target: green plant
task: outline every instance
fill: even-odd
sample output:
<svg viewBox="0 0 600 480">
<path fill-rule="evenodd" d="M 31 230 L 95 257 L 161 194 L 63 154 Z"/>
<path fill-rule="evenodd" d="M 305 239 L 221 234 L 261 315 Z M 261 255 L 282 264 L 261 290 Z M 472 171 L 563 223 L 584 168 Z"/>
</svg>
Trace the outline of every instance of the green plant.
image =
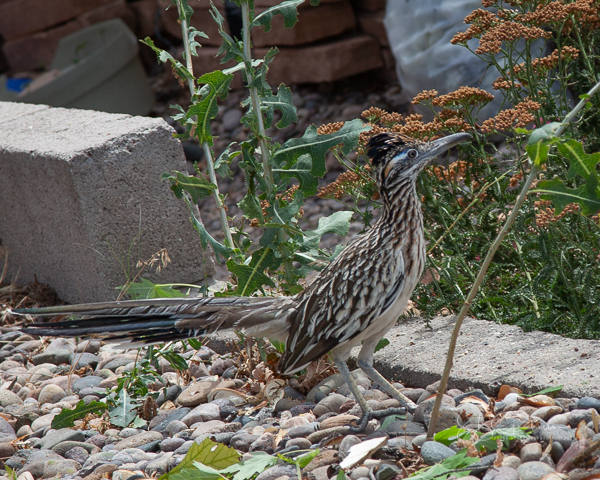
<svg viewBox="0 0 600 480">
<path fill-rule="evenodd" d="M 336 145 L 346 154 L 356 147 L 360 133 L 366 129 L 360 120 L 349 122 L 336 131 L 321 135 L 314 126 L 309 126 L 302 138 L 294 138 L 280 145 L 272 141 L 266 133 L 270 127 L 284 128 L 297 119 L 290 89 L 281 84 L 275 94 L 265 79 L 277 49 L 271 49 L 262 60 L 251 57 L 251 29 L 259 26 L 268 32 L 274 15 L 283 15 L 285 28 L 291 28 L 297 22 L 297 7 L 305 0 L 288 0 L 257 14 L 250 0 L 235 0 L 241 8 L 243 24 L 242 39 L 233 38 L 224 30 L 224 19 L 214 5 L 211 13 L 217 24 L 222 43 L 219 53 L 223 62 L 234 60 L 237 65 L 229 69 L 205 73 L 196 78 L 193 72 L 192 59 L 200 45 L 195 38 L 206 36 L 189 25 L 193 11 L 186 0 L 171 0 L 169 5 L 177 7 L 184 38 L 183 63 L 155 45 L 149 37 L 142 41 L 157 53 L 159 61 L 170 63 L 176 76 L 187 83 L 191 94 L 191 106 L 187 109 L 175 106 L 180 112 L 173 117 L 186 128 L 179 138 L 196 138 L 202 146 L 207 162 L 207 173 L 197 170 L 195 177 L 176 172 L 163 174 L 176 196 L 184 200 L 190 209 L 193 226 L 198 231 L 203 248 L 211 246 L 217 258 L 225 261 L 228 269 L 237 279 L 237 285 L 226 293 L 230 295 L 250 295 L 266 286 L 291 294 L 300 291 L 298 280 L 334 257 L 338 252 L 326 252 L 319 248 L 320 237 L 326 233 L 346 234 L 352 212 L 339 212 L 320 220 L 317 230 L 305 231 L 300 226 L 304 198 L 317 192 L 318 179 L 325 174 L 325 153 Z M 249 139 L 238 146 L 231 145 L 217 157 L 212 150 L 213 142 L 211 123 L 218 111 L 218 103 L 227 97 L 234 74 L 240 74 L 249 94 L 242 104 L 247 110 L 241 121 L 251 132 Z M 224 176 L 231 175 L 230 166 L 236 156 L 246 179 L 247 193 L 239 205 L 249 226 L 263 230 L 259 245 L 254 245 L 241 225 L 230 222 L 224 209 L 223 198 L 218 189 L 217 174 Z M 197 206 L 198 201 L 209 195 L 213 196 L 219 210 L 225 240 L 222 244 L 204 228 Z"/>
</svg>

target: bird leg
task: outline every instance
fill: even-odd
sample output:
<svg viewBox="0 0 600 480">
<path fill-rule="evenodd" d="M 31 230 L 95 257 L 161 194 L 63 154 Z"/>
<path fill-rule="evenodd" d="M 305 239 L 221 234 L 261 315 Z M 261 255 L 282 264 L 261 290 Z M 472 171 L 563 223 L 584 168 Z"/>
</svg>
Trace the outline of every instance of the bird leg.
<svg viewBox="0 0 600 480">
<path fill-rule="evenodd" d="M 359 389 L 354 378 L 349 370 L 345 360 L 332 354 L 334 362 L 342 375 L 343 379 L 348 385 L 351 392 L 361 408 L 363 414 L 361 419 L 356 427 L 350 426 L 350 432 L 357 433 L 364 431 L 370 419 L 396 414 L 403 414 L 407 411 L 403 408 L 390 408 L 382 410 L 373 411 L 366 401 Z"/>
<path fill-rule="evenodd" d="M 402 406 L 406 407 L 407 410 L 412 413 L 418 406 L 411 400 L 400 392 L 373 367 L 373 356 L 375 347 L 380 339 L 376 337 L 364 341 L 362 348 L 357 359 L 357 363 L 359 367 L 371 380 L 375 382 L 388 394 L 393 398 L 399 401 Z"/>
</svg>

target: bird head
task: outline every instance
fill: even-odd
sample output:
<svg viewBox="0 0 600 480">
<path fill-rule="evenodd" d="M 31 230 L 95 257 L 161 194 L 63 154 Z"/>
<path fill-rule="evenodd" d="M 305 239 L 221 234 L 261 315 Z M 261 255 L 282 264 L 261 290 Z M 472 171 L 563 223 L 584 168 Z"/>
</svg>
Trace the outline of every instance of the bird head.
<svg viewBox="0 0 600 480">
<path fill-rule="evenodd" d="M 382 191 L 390 188 L 403 179 L 414 178 L 439 155 L 456 145 L 472 139 L 470 133 L 457 133 L 440 138 L 436 140 L 426 142 L 417 140 L 402 134 L 390 132 L 375 135 L 367 142 L 367 154 L 371 158 L 377 184 Z"/>
</svg>

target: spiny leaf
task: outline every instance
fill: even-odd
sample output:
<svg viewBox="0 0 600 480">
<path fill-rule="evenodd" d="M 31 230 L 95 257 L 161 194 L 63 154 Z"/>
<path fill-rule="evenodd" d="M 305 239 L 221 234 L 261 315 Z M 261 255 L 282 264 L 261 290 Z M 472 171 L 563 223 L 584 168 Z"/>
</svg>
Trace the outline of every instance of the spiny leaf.
<svg viewBox="0 0 600 480">
<path fill-rule="evenodd" d="M 298 6 L 305 2 L 303 0 L 287 0 L 269 8 L 255 17 L 254 21 L 252 23 L 252 27 L 257 26 L 263 26 L 266 33 L 271 29 L 271 21 L 274 16 L 278 14 L 282 15 L 284 19 L 284 28 L 292 28 L 296 23 L 298 19 L 298 14 L 297 10 Z"/>
<path fill-rule="evenodd" d="M 142 299 L 165 298 L 171 298 L 184 297 L 184 294 L 169 284 L 156 284 L 144 278 L 141 278 L 139 283 L 135 282 L 128 285 L 117 287 L 120 291 L 127 286 L 127 292 L 134 300 Z"/>
<path fill-rule="evenodd" d="M 194 39 L 197 37 L 209 38 L 208 35 L 201 31 L 198 31 L 194 26 L 188 26 L 188 42 L 190 50 L 192 56 L 198 56 L 197 49 L 201 48 L 201 44 Z"/>
<path fill-rule="evenodd" d="M 231 148 L 235 145 L 235 142 L 232 142 L 225 148 L 214 164 L 215 171 L 224 178 L 227 177 L 232 178 L 233 173 L 230 169 L 231 163 L 235 157 L 241 154 L 241 151 L 231 152 Z"/>
<path fill-rule="evenodd" d="M 273 287 L 274 285 L 271 279 L 263 273 L 265 267 L 261 261 L 254 265 L 243 265 L 237 264 L 232 260 L 230 260 L 226 263 L 228 270 L 236 276 L 238 280 L 238 284 L 236 290 L 230 294 L 236 296 L 247 296 L 262 288 L 263 285 L 267 285 Z"/>
<path fill-rule="evenodd" d="M 600 161 L 600 153 L 588 154 L 584 151 L 582 143 L 572 139 L 558 145 L 558 150 L 563 156 L 569 160 L 570 165 L 566 178 L 571 179 L 578 175 L 582 177 L 586 180 L 592 175 L 597 177 L 596 166 Z"/>
<path fill-rule="evenodd" d="M 215 252 L 215 258 L 219 263 L 219 256 L 226 260 L 232 256 L 235 252 L 234 249 L 220 243 L 210 235 L 203 224 L 196 218 L 194 206 L 188 198 L 184 197 L 185 200 L 191 213 L 191 219 L 193 227 L 199 234 L 202 247 L 204 251 L 209 243 Z"/>
<path fill-rule="evenodd" d="M 150 47 L 157 55 L 159 61 L 165 63 L 169 61 L 179 77 L 184 79 L 193 81 L 193 77 L 189 71 L 185 66 L 166 51 L 156 46 L 150 37 L 147 37 L 140 42 Z"/>
<path fill-rule="evenodd" d="M 318 222 L 318 227 L 314 230 L 305 232 L 305 236 L 300 242 L 303 248 L 309 249 L 318 248 L 321 237 L 326 233 L 334 233 L 341 236 L 348 235 L 350 218 L 351 219 L 354 212 L 348 211 L 338 211 L 327 217 L 321 217 Z"/>
<path fill-rule="evenodd" d="M 287 224 L 299 213 L 301 209 L 304 204 L 304 197 L 301 191 L 296 191 L 293 200 L 284 207 L 279 208 L 276 202 L 273 206 L 273 222 L 281 224 Z"/>
<path fill-rule="evenodd" d="M 134 404 L 130 396 L 125 389 L 124 389 L 119 392 L 118 397 L 117 406 L 109 411 L 109 417 L 112 424 L 119 427 L 128 427 L 137 415 L 137 405 Z"/>
<path fill-rule="evenodd" d="M 196 135 L 200 143 L 206 142 L 212 146 L 212 136 L 210 126 L 210 120 L 214 119 L 218 112 L 218 100 L 224 100 L 227 96 L 229 90 L 229 86 L 233 78 L 233 75 L 227 75 L 222 72 L 217 70 L 203 75 L 198 80 L 198 82 L 209 86 L 210 90 L 200 101 L 191 106 L 186 115 L 187 119 L 197 117 L 195 122 L 196 126 Z"/>
<path fill-rule="evenodd" d="M 270 92 L 266 92 L 262 100 L 262 104 L 268 107 L 281 111 L 282 116 L 276 126 L 281 129 L 285 128 L 293 122 L 297 121 L 297 117 L 296 108 L 293 103 L 291 89 L 282 84 L 281 84 L 278 89 L 277 95 L 274 95 Z"/>
<path fill-rule="evenodd" d="M 107 409 L 107 405 L 104 403 L 93 401 L 86 405 L 83 400 L 80 400 L 73 410 L 64 409 L 57 415 L 53 418 L 51 426 L 52 429 L 70 428 L 74 426 L 74 421 L 84 418 L 87 414 L 93 414 L 102 412 Z"/>
<path fill-rule="evenodd" d="M 252 457 L 249 459 L 223 469 L 220 472 L 225 475 L 234 474 L 231 480 L 245 480 L 253 478 L 257 474 L 262 472 L 267 468 L 276 464 L 277 462 L 277 457 L 261 452 L 252 452 Z"/>
<path fill-rule="evenodd" d="M 586 183 L 575 189 L 568 188 L 557 176 L 550 180 L 540 181 L 537 188 L 529 191 L 532 193 L 540 193 L 542 199 L 552 201 L 555 206 L 555 214 L 559 215 L 569 203 L 577 203 L 581 206 L 583 215 L 592 215 L 600 211 L 600 198 L 598 194 L 597 176 L 591 176 Z"/>
<path fill-rule="evenodd" d="M 414 474 L 409 478 L 412 480 L 445 480 L 451 474 L 457 478 L 469 475 L 470 471 L 468 470 L 450 473 L 451 470 L 461 469 L 479 461 L 479 457 L 466 457 L 466 449 L 465 449 L 455 455 L 446 459 L 441 463 L 421 470 Z"/>
<path fill-rule="evenodd" d="M 235 449 L 214 442 L 207 438 L 199 445 L 195 443 L 191 446 L 182 462 L 169 472 L 162 475 L 159 480 L 177 480 L 175 476 L 183 471 L 191 468 L 196 473 L 197 477 L 189 477 L 185 476 L 179 478 L 200 478 L 198 470 L 194 466 L 194 462 L 199 462 L 204 466 L 214 470 L 227 468 L 239 462 L 239 455 Z M 217 473 L 217 476 L 212 478 L 219 478 L 220 474 Z"/>
<path fill-rule="evenodd" d="M 308 127 L 303 137 L 290 139 L 276 151 L 273 156 L 273 162 L 280 168 L 288 168 L 295 164 L 302 155 L 310 155 L 312 159 L 312 174 L 317 177 L 321 177 L 326 173 L 325 160 L 325 156 L 328 150 L 338 145 L 343 144 L 342 151 L 345 155 L 357 146 L 360 134 L 361 133 L 370 129 L 370 127 L 365 125 L 359 118 L 345 123 L 343 127 L 338 131 L 327 135 L 318 135 L 317 128 L 313 125 Z"/>
<path fill-rule="evenodd" d="M 557 138 L 555 135 L 562 123 L 558 122 L 552 122 L 541 127 L 537 128 L 532 131 L 530 136 L 528 140 L 528 145 L 532 145 L 536 144 L 540 142 L 549 141 Z"/>
<path fill-rule="evenodd" d="M 318 185 L 318 178 L 312 174 L 312 157 L 308 154 L 304 154 L 298 158 L 295 164 L 288 168 L 280 169 L 276 168 L 272 170 L 275 173 L 280 173 L 280 182 L 284 182 L 294 177 L 298 179 L 300 186 L 300 191 L 306 196 L 314 195 L 316 193 Z"/>
<path fill-rule="evenodd" d="M 184 195 L 184 191 L 190 194 L 194 203 L 196 203 L 203 198 L 209 196 L 216 188 L 216 186 L 201 176 L 199 177 L 191 176 L 174 170 L 174 175 L 168 173 L 164 173 L 160 176 L 162 180 L 168 180 L 171 184 L 170 188 L 174 193 L 177 198 L 181 199 Z"/>
<path fill-rule="evenodd" d="M 239 208 L 244 212 L 244 216 L 249 219 L 258 219 L 260 222 L 263 219 L 262 210 L 260 203 L 256 196 L 249 193 L 247 193 L 245 197 L 238 203 Z"/>
</svg>

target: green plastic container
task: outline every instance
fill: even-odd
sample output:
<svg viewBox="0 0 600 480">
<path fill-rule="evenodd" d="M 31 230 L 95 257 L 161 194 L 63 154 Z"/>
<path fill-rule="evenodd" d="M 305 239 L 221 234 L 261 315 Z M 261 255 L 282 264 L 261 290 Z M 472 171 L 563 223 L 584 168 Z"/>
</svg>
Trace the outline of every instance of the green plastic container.
<svg viewBox="0 0 600 480">
<path fill-rule="evenodd" d="M 121 19 L 114 19 L 88 27 L 62 39 L 59 44 L 50 70 L 60 70 L 60 75 L 48 83 L 34 90 L 20 95 L 4 90 L 4 80 L 0 77 L 1 87 L 0 100 L 13 101 L 63 107 L 94 110 L 135 115 L 147 115 L 154 104 L 154 97 L 138 54 L 139 43 L 135 36 Z"/>
</svg>

